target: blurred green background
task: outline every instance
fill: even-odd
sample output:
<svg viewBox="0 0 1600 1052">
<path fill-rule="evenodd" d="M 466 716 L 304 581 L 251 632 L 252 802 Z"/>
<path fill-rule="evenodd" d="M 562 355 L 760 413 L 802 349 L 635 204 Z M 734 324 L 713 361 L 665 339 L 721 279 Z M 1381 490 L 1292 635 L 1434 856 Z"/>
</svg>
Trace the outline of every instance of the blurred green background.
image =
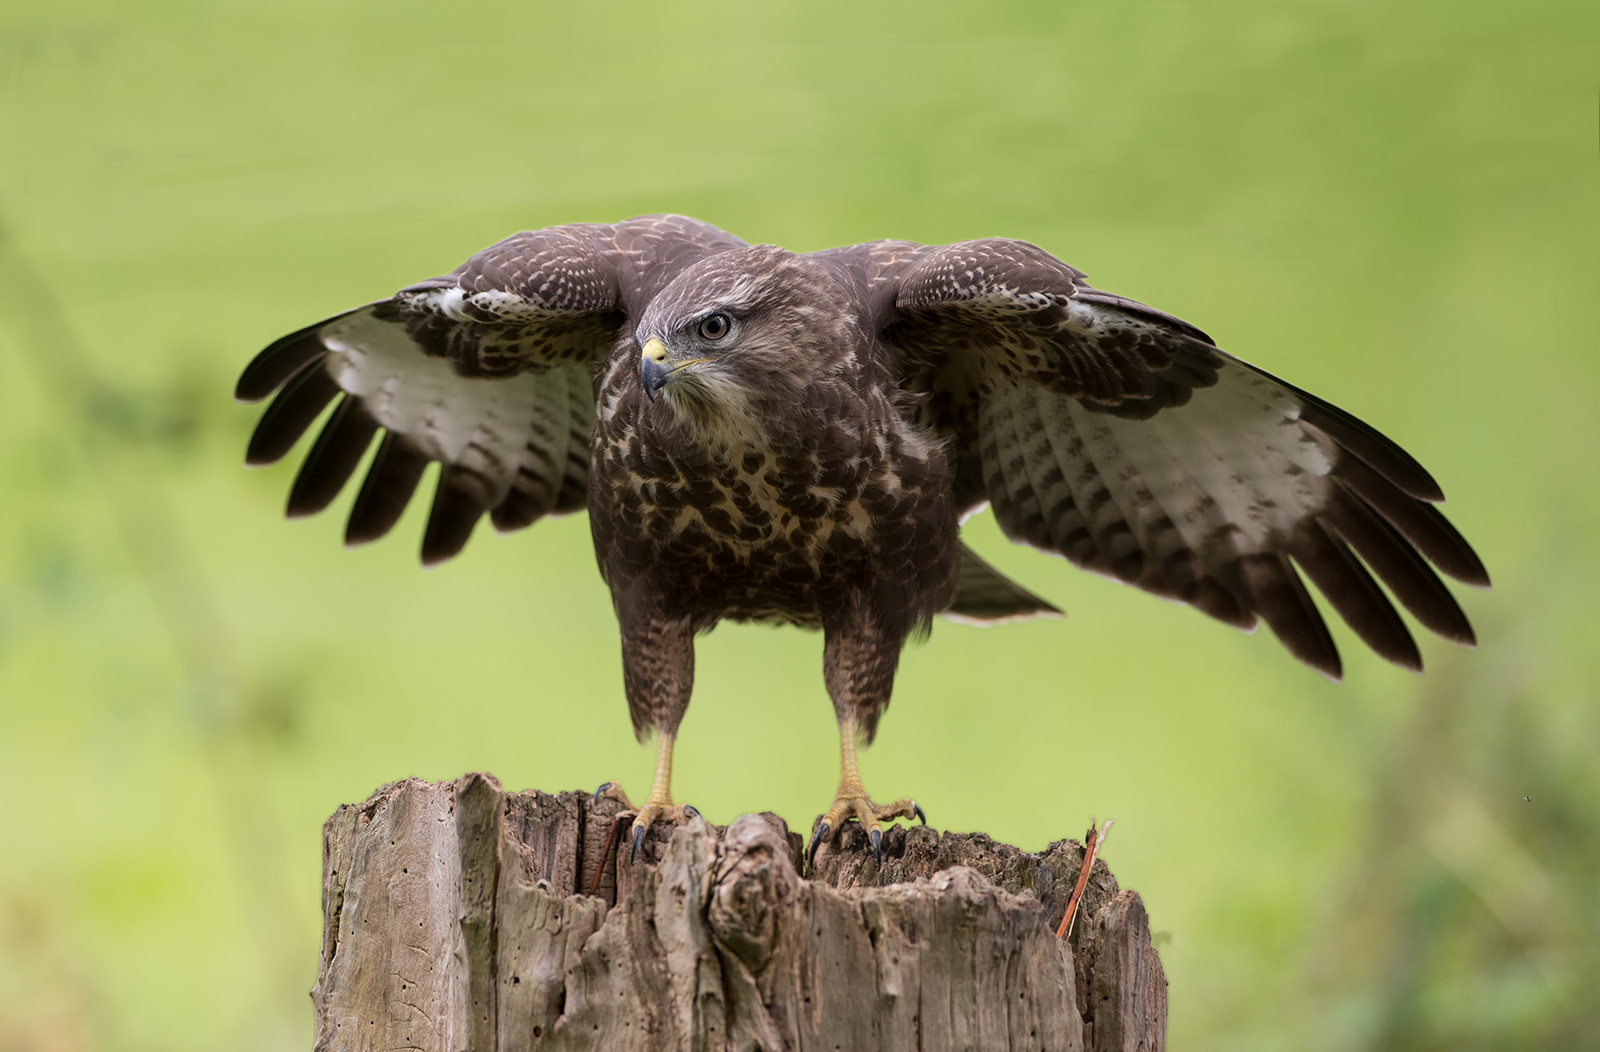
<svg viewBox="0 0 1600 1052">
<path fill-rule="evenodd" d="M 981 830 L 1031 849 L 1114 816 L 1107 861 L 1148 903 L 1170 981 L 1174 1049 L 1600 1049 L 1600 630 L 1599 357 L 1595 5 L 1342 2 L 867 4 L 111 3 L 10 0 L 0 14 L 0 801 L 0 1050 L 296 1049 L 310 1046 L 321 820 L 390 779 L 491 769 L 512 789 L 647 785 L 652 754 L 629 735 L 613 620 L 581 515 L 501 538 L 483 526 L 462 557 L 429 573 L 416 567 L 422 501 L 385 542 L 349 553 L 339 545 L 344 509 L 289 525 L 279 515 L 297 460 L 247 473 L 241 453 L 259 409 L 232 403 L 232 380 L 253 352 L 279 334 L 439 272 L 515 229 L 674 210 L 801 251 L 889 236 L 935 243 L 998 234 L 1034 240 L 1119 291 L 1192 319 L 1228 349 L 1365 417 L 1427 463 L 1497 581 L 1492 592 L 1458 591 L 1483 640 L 1475 653 L 1425 639 L 1426 677 L 1386 667 L 1339 628 L 1347 681 L 1336 687 L 1294 663 L 1266 633 L 1251 637 L 1005 543 L 986 515 L 967 530 L 981 552 L 1070 611 L 1069 620 L 981 631 L 945 624 L 908 656 L 865 779 L 883 797 L 914 793 L 940 827 Z M 806 825 L 832 794 L 837 753 L 816 635 L 735 625 L 702 640 L 697 689 L 678 747 L 677 793 L 719 821 L 767 807 Z"/>
</svg>

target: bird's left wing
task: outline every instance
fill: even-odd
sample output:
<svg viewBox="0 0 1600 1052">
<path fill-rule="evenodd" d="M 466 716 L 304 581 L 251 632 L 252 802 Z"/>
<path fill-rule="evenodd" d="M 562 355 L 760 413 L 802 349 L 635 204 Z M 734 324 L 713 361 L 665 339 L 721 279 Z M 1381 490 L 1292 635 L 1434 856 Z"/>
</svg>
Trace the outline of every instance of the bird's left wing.
<svg viewBox="0 0 1600 1052">
<path fill-rule="evenodd" d="M 385 432 L 350 513 L 345 540 L 354 545 L 382 537 L 399 520 L 430 460 L 442 464 L 422 547 L 422 560 L 431 564 L 460 552 L 485 510 L 501 531 L 523 527 L 543 516 L 581 510 L 587 500 L 588 444 L 595 417 L 593 375 L 640 304 L 678 270 L 704 255 L 744 244 L 711 226 L 681 217 L 653 215 L 613 225 L 577 224 L 519 233 L 480 252 L 451 274 L 410 286 L 396 294 L 283 337 L 255 356 L 238 381 L 237 398 L 252 402 L 278 392 L 259 422 L 246 453 L 248 464 L 270 464 L 285 455 L 331 402 L 338 400 L 291 488 L 287 513 L 294 518 L 320 511 L 337 497 L 380 430 Z"/>
<path fill-rule="evenodd" d="M 1470 584 L 1487 585 L 1487 574 L 1472 550 L 1434 506 L 1443 495 L 1429 474 L 1398 446 L 1356 418 L 1221 351 L 1203 332 L 1168 314 L 1089 287 L 1083 274 L 1028 243 L 993 239 L 927 249 L 897 245 L 875 255 L 898 261 L 870 272 L 881 296 L 883 337 L 896 349 L 903 385 L 929 396 L 916 412 L 955 440 L 958 500 L 966 512 L 987 499 L 1007 535 L 1249 630 L 1264 619 L 1294 655 L 1333 678 L 1342 672 L 1337 650 L 1295 567 L 1304 572 L 1364 641 L 1392 662 L 1420 669 L 1421 655 L 1368 567 L 1421 623 L 1448 638 L 1470 644 L 1473 632 L 1459 606 L 1429 565 Z"/>
</svg>

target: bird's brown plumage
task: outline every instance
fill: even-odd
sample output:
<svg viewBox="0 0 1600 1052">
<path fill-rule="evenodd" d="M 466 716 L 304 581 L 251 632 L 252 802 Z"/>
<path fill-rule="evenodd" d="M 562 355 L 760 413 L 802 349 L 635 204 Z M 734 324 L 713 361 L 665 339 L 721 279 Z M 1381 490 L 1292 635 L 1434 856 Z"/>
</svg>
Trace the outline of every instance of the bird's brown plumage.
<svg viewBox="0 0 1600 1052">
<path fill-rule="evenodd" d="M 1007 536 L 1247 629 L 1263 619 L 1298 658 L 1335 677 L 1340 657 L 1300 575 L 1308 577 L 1364 641 L 1389 660 L 1420 669 L 1417 647 L 1375 576 L 1426 627 L 1465 644 L 1473 640 L 1468 620 L 1434 571 L 1486 586 L 1482 563 L 1433 505 L 1443 498 L 1434 480 L 1405 452 L 1361 421 L 1219 350 L 1200 329 L 1141 304 L 1091 288 L 1083 274 L 1028 243 L 994 238 L 940 247 L 883 241 L 806 255 L 757 246 L 685 217 L 657 216 L 520 233 L 478 254 L 456 271 L 288 336 L 264 350 L 240 377 L 239 396 L 253 401 L 279 390 L 250 443 L 250 462 L 280 458 L 331 401 L 340 400 L 294 484 L 289 513 L 309 515 L 334 499 L 379 431 L 385 434 L 352 509 L 347 537 L 354 544 L 383 535 L 399 517 L 430 459 L 443 463 L 422 547 L 427 563 L 456 554 L 486 511 L 501 530 L 587 506 L 598 558 L 621 624 L 627 693 L 636 728 L 674 733 L 693 687 L 693 635 L 727 618 L 788 622 L 825 631 L 825 679 L 839 715 L 871 732 L 888 700 L 899 653 L 910 632 L 937 613 L 993 622 L 1055 609 L 996 573 L 959 544 L 958 520 L 989 503 Z"/>
</svg>

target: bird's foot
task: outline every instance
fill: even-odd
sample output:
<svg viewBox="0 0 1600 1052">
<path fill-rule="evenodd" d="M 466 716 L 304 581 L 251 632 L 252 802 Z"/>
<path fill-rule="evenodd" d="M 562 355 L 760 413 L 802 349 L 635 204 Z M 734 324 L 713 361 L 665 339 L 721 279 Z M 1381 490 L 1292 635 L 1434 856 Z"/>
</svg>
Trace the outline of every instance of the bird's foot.
<svg viewBox="0 0 1600 1052">
<path fill-rule="evenodd" d="M 926 818 L 920 806 L 912 799 L 906 798 L 887 805 L 876 805 L 859 782 L 841 784 L 831 808 L 817 820 L 807 854 L 807 871 L 813 871 L 817 851 L 822 844 L 831 842 L 847 821 L 854 819 L 866 830 L 877 862 L 882 865 L 882 820 L 916 817 L 925 826 Z"/>
<path fill-rule="evenodd" d="M 617 818 L 633 817 L 633 830 L 629 857 L 630 862 L 635 858 L 649 828 L 657 822 L 666 821 L 676 825 L 686 824 L 691 818 L 699 817 L 699 813 L 691 804 L 676 805 L 664 794 L 653 793 L 642 807 L 634 807 L 618 782 L 605 782 L 594 793 L 594 802 L 598 803 L 603 797 L 621 802 L 626 810 L 618 813 Z"/>
<path fill-rule="evenodd" d="M 699 813 L 691 804 L 675 805 L 669 800 L 651 800 L 636 811 L 633 820 L 633 830 L 629 858 L 631 862 L 635 858 L 649 828 L 657 822 L 666 821 L 676 825 L 686 824 L 690 819 L 699 817 Z"/>
<path fill-rule="evenodd" d="M 593 803 L 598 805 L 601 799 L 611 799 L 621 803 L 627 811 L 636 810 L 618 781 L 607 781 L 599 786 L 593 795 Z"/>
</svg>

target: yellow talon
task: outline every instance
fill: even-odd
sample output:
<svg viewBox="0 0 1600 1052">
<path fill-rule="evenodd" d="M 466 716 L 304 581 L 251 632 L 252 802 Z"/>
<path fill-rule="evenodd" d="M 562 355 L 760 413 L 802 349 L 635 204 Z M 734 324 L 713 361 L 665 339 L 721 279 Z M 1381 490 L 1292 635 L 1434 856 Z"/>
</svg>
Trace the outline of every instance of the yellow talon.
<svg viewBox="0 0 1600 1052">
<path fill-rule="evenodd" d="M 656 822 L 663 819 L 679 824 L 699 814 L 691 805 L 673 805 L 670 792 L 672 759 L 675 735 L 663 732 L 658 736 L 657 759 L 651 791 L 643 807 L 634 808 L 618 782 L 606 782 L 595 791 L 594 800 L 597 804 L 602 797 L 620 801 L 628 811 L 620 812 L 619 817 L 633 811 L 633 833 L 629 861 L 634 859 L 648 829 Z"/>
<path fill-rule="evenodd" d="M 856 757 L 855 722 L 853 718 L 840 722 L 841 758 L 841 779 L 832 807 L 818 820 L 807 854 L 807 869 L 811 871 L 820 844 L 831 840 L 847 821 L 853 818 L 867 831 L 877 863 L 882 863 L 882 839 L 881 820 L 916 817 L 926 825 L 926 817 L 919 805 L 912 799 L 906 798 L 887 805 L 877 805 L 869 797 L 860 779 Z"/>
</svg>

